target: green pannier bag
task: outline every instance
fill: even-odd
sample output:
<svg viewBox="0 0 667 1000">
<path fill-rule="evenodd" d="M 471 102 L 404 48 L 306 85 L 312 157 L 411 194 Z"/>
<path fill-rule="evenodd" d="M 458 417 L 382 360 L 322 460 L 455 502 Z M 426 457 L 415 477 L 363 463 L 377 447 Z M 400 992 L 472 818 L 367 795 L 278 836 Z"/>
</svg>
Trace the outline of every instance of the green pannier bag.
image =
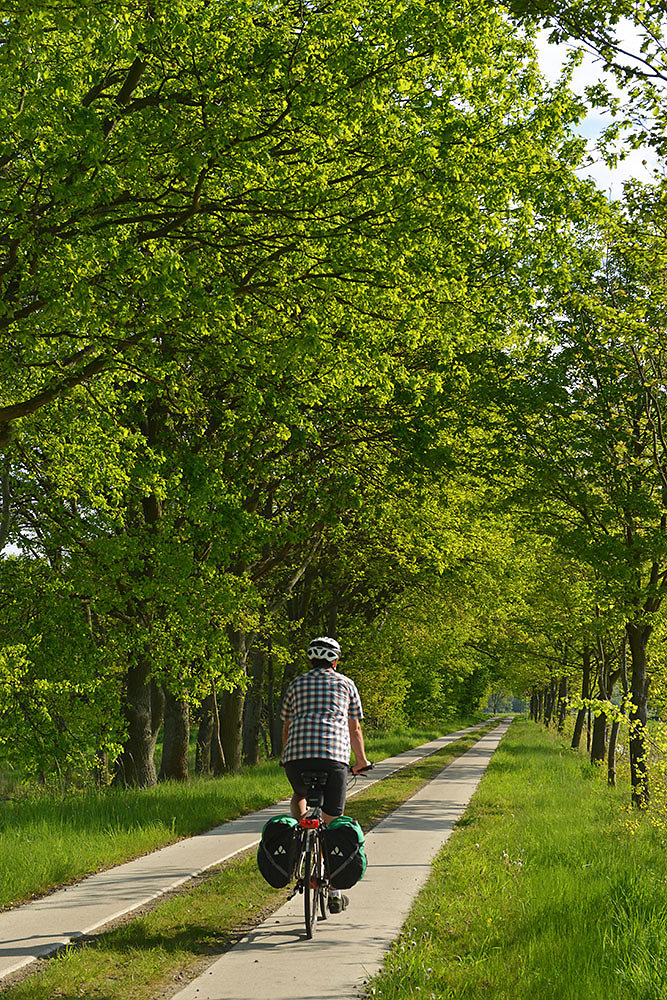
<svg viewBox="0 0 667 1000">
<path fill-rule="evenodd" d="M 298 823 L 294 818 L 288 815 L 280 815 L 272 818 L 264 825 L 261 838 L 257 852 L 257 866 L 265 879 L 273 888 L 284 888 L 293 878 L 296 861 L 298 845 Z"/>
<path fill-rule="evenodd" d="M 352 887 L 363 877 L 367 866 L 367 861 L 364 849 L 364 834 L 356 819 L 346 816 L 333 818 L 325 832 L 325 839 L 329 879 L 331 886 L 336 889 L 344 889 Z"/>
</svg>

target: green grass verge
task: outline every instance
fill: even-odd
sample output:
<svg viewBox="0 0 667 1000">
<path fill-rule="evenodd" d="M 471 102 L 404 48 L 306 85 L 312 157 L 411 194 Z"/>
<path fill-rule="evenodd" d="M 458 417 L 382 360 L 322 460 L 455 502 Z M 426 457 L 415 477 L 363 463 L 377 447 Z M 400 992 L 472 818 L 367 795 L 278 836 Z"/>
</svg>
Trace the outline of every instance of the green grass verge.
<svg viewBox="0 0 667 1000">
<path fill-rule="evenodd" d="M 219 778 L 198 778 L 186 783 L 167 782 L 150 789 L 90 789 L 62 795 L 30 793 L 0 804 L 0 908 L 15 904 L 80 878 L 87 874 L 125 861 L 249 812 L 262 808 L 287 796 L 290 788 L 277 761 L 268 761 L 240 773 Z M 390 756 L 444 734 L 471 724 L 471 720 L 453 720 L 439 730 L 408 729 L 370 735 L 367 741 L 369 755 L 374 759 Z"/>
<path fill-rule="evenodd" d="M 628 788 L 608 789 L 605 772 L 594 768 L 553 735 L 527 721 L 516 721 L 498 749 L 462 822 L 435 862 L 433 873 L 383 967 L 368 989 L 374 1000 L 543 1000 L 664 1000 L 667 994 L 667 861 L 661 841 L 649 823 L 627 811 Z"/>
<path fill-rule="evenodd" d="M 70 948 L 46 963 L 42 969 L 3 991 L 3 1000 L 71 1000 L 83 996 L 88 1000 L 148 1000 L 183 987 L 246 929 L 282 903 L 288 890 L 271 890 L 258 873 L 254 855 L 233 861 L 195 885 L 154 906 L 149 912 L 87 943 Z M 426 760 L 411 766 L 360 793 L 349 805 L 347 812 L 356 816 L 365 828 L 372 825 L 410 796 L 444 766 L 471 746 L 492 724 L 476 734 L 456 741 Z"/>
</svg>

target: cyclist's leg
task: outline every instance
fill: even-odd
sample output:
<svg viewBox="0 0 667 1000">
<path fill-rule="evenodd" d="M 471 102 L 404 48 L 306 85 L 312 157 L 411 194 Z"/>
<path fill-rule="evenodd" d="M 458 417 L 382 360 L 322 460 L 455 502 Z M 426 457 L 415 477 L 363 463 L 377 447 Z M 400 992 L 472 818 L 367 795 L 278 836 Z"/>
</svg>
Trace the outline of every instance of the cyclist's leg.
<svg viewBox="0 0 667 1000">
<path fill-rule="evenodd" d="M 290 812 L 293 818 L 298 821 L 306 814 L 307 808 L 306 798 L 300 795 L 295 792 L 292 796 L 290 803 Z"/>
<path fill-rule="evenodd" d="M 301 772 L 305 769 L 304 765 L 305 761 L 289 761 L 285 763 L 285 771 L 289 781 L 293 789 L 293 793 L 290 804 L 290 809 L 293 819 L 300 820 L 307 812 L 306 789 L 301 779 Z"/>
<path fill-rule="evenodd" d="M 348 767 L 343 763 L 329 760 L 322 763 L 323 769 L 328 770 L 328 777 L 324 792 L 323 819 L 327 825 L 336 817 L 344 813 L 347 789 Z M 328 906 L 331 913 L 338 913 L 345 909 L 349 902 L 348 897 L 342 894 L 340 890 L 330 887 L 328 893 Z"/>
<path fill-rule="evenodd" d="M 330 760 L 322 762 L 322 769 L 328 770 L 328 777 L 324 792 L 323 815 L 324 822 L 328 825 L 335 816 L 343 815 L 345 806 L 347 786 L 348 769 L 346 764 L 336 761 Z"/>
</svg>

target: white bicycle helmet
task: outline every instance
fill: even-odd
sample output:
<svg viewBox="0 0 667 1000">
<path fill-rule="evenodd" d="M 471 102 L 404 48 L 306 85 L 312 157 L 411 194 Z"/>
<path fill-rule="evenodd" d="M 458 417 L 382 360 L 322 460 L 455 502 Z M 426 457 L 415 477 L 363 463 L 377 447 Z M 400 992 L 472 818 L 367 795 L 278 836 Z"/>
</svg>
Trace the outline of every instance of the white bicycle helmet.
<svg viewBox="0 0 667 1000">
<path fill-rule="evenodd" d="M 327 637 L 318 637 L 311 640 L 307 650 L 307 655 L 310 660 L 327 660 L 332 662 L 340 657 L 341 651 L 339 643 L 334 639 Z"/>
</svg>

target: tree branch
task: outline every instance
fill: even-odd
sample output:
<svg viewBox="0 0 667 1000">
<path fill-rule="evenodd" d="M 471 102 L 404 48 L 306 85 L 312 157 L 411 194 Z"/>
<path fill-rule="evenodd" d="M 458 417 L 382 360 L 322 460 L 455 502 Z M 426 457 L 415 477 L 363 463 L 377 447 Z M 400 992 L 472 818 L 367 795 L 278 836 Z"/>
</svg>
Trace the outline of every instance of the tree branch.
<svg viewBox="0 0 667 1000">
<path fill-rule="evenodd" d="M 102 355 L 87 364 L 76 372 L 54 383 L 35 395 L 21 402 L 0 407 L 0 426 L 33 413 L 45 405 L 94 376 L 104 371 L 113 363 L 116 353 L 121 353 L 140 342 L 147 335 L 143 332 L 117 342 L 115 353 Z"/>
</svg>

